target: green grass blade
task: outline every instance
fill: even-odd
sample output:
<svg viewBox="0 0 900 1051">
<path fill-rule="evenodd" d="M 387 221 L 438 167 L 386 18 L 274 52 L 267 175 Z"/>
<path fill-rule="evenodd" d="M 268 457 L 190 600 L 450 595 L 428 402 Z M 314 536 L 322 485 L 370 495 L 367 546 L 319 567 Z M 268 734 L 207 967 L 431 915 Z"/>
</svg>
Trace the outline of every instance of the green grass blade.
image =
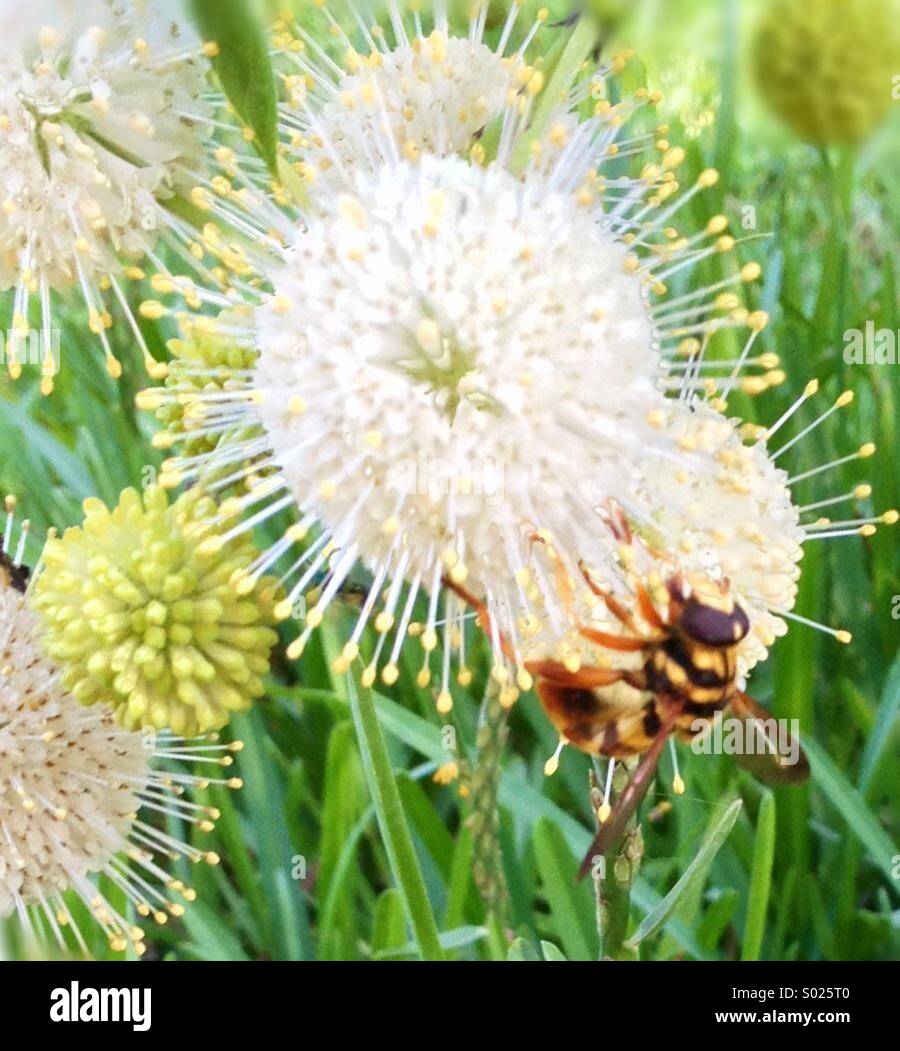
<svg viewBox="0 0 900 1051">
<path fill-rule="evenodd" d="M 194 16 L 206 40 L 216 44 L 219 52 L 213 59 L 213 65 L 224 90 L 237 113 L 254 133 L 254 144 L 272 172 L 277 173 L 277 96 L 265 33 L 244 0 L 191 0 Z"/>
<path fill-rule="evenodd" d="M 442 960 L 443 955 L 436 924 L 404 813 L 371 691 L 360 687 L 348 676 L 347 683 L 349 699 L 366 778 L 394 878 L 403 895 L 407 913 L 419 951 L 425 960 Z"/>
<path fill-rule="evenodd" d="M 596 960 L 598 950 L 593 898 L 589 882 L 576 882 L 577 863 L 560 830 L 546 819 L 542 819 L 534 829 L 533 840 L 536 861 L 543 885 L 543 892 L 549 906 L 555 932 L 561 941 L 568 958 L 583 961 Z"/>
<path fill-rule="evenodd" d="M 740 800 L 734 800 L 723 813 L 720 819 L 708 832 L 698 852 L 672 889 L 644 919 L 635 933 L 625 944 L 628 948 L 637 949 L 641 942 L 652 936 L 661 929 L 677 907 L 684 894 L 691 889 L 696 879 L 705 877 L 709 863 L 722 846 L 737 820 L 743 804 Z"/>
<path fill-rule="evenodd" d="M 897 854 L 897 850 L 888 835 L 868 807 L 863 796 L 837 767 L 822 747 L 814 740 L 804 740 L 804 747 L 810 760 L 814 781 L 846 822 L 849 828 L 864 847 L 877 867 L 886 875 L 889 885 L 895 886 L 893 875 L 893 857 Z"/>
<path fill-rule="evenodd" d="M 742 960 L 752 961 L 761 959 L 762 943 L 771 890 L 776 828 L 776 811 L 774 797 L 771 793 L 765 793 L 759 811 L 751 874 L 750 888 L 742 953 Z"/>
<path fill-rule="evenodd" d="M 265 727 L 258 708 L 246 714 L 235 716 L 232 725 L 245 744 L 240 757 L 240 772 L 244 782 L 242 801 L 246 803 L 255 835 L 257 856 L 268 909 L 268 939 L 271 953 L 279 959 L 310 959 L 313 954 L 304 900 L 297 882 L 291 880 L 294 854 L 284 818 L 284 799 L 280 780 L 267 752 Z"/>
<path fill-rule="evenodd" d="M 521 137 L 512 160 L 512 170 L 517 171 L 523 170 L 529 159 L 532 144 L 542 136 L 552 115 L 559 105 L 562 97 L 569 89 L 583 62 L 590 54 L 598 39 L 598 27 L 593 18 L 586 15 L 579 18 L 549 80 L 538 98 L 527 133 Z"/>
<path fill-rule="evenodd" d="M 891 668 L 879 707 L 875 725 L 866 743 L 861 762 L 858 784 L 859 791 L 865 794 L 869 788 L 896 725 L 900 706 L 900 653 L 898 653 Z"/>
</svg>

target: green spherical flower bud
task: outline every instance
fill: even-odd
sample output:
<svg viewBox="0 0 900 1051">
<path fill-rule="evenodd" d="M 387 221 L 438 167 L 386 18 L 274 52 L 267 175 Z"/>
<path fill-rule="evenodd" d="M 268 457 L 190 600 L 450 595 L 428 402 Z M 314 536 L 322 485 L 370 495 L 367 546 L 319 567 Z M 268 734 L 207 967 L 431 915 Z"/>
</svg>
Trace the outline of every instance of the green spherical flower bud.
<svg viewBox="0 0 900 1051">
<path fill-rule="evenodd" d="M 154 439 L 157 446 L 167 448 L 186 435 L 191 435 L 182 444 L 183 456 L 190 457 L 208 453 L 216 447 L 221 432 L 205 418 L 193 397 L 200 392 L 211 393 L 242 389 L 246 383 L 246 371 L 252 368 L 257 353 L 228 332 L 229 328 L 237 319 L 225 312 L 217 319 L 199 318 L 184 326 L 182 339 L 172 339 L 168 344 L 172 359 L 168 366 L 164 390 L 153 392 L 157 418 L 166 426 Z"/>
<path fill-rule="evenodd" d="M 757 83 L 768 104 L 799 136 L 815 144 L 855 143 L 865 138 L 884 116 L 892 101 L 892 80 L 900 71 L 900 5 L 897 0 L 772 0 L 762 19 L 755 42 L 754 61 Z"/>
<path fill-rule="evenodd" d="M 278 637 L 271 626 L 277 594 L 273 581 L 246 572 L 259 555 L 248 538 L 242 536 L 223 543 L 208 527 L 217 507 L 211 499 L 191 489 L 171 504 L 164 489 L 154 486 L 141 495 L 132 489 L 125 490 L 113 512 L 97 499 L 86 500 L 84 524 L 47 543 L 43 569 L 35 583 L 34 606 L 45 622 L 48 653 L 63 667 L 65 686 L 86 706 L 102 700 L 114 708 L 119 722 L 129 730 L 151 727 L 190 736 L 224 727 L 232 712 L 246 710 L 262 692 L 271 650 Z"/>
</svg>

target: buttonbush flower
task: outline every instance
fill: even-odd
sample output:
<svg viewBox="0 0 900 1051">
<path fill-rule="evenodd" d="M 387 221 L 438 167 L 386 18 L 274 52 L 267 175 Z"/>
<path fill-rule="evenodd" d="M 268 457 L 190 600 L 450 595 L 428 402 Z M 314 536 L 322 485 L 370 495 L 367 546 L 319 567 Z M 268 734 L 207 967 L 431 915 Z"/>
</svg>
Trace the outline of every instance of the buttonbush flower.
<svg viewBox="0 0 900 1051">
<path fill-rule="evenodd" d="M 547 659 L 561 663 L 570 674 L 589 668 L 639 672 L 648 654 L 624 643 L 621 651 L 606 637 L 601 644 L 596 633 L 633 639 L 637 635 L 651 636 L 657 627 L 646 611 L 646 597 L 661 611 L 670 604 L 667 582 L 678 577 L 691 592 L 738 604 L 747 616 L 749 631 L 736 647 L 736 684 L 743 690 L 750 673 L 792 621 L 820 631 L 847 645 L 852 639 L 851 632 L 814 621 L 793 612 L 806 544 L 874 534 L 878 525 L 895 525 L 900 519 L 897 509 L 873 515 L 865 509 L 873 489 L 864 482 L 848 491 L 802 504 L 796 492 L 809 481 L 875 453 L 871 442 L 831 462 L 792 472 L 780 461 L 828 418 L 853 403 L 853 392 L 845 392 L 787 442 L 773 441 L 784 426 L 819 391 L 818 381 L 811 381 L 796 402 L 768 428 L 744 424 L 699 399 L 671 401 L 665 413 L 653 418 L 653 425 L 669 432 L 689 455 L 675 471 L 662 470 L 648 459 L 623 498 L 626 506 L 654 507 L 650 520 L 612 503 L 603 509 L 603 523 L 620 543 L 612 559 L 598 566 L 589 555 L 572 564 L 547 532 L 537 533 L 531 571 L 551 575 L 569 615 L 561 630 L 546 617 L 522 648 L 528 667 Z M 639 725 L 651 694 L 619 680 L 596 691 L 623 727 Z M 544 768 L 548 776 L 557 770 L 560 752 L 569 741 L 565 735 Z M 673 750 L 676 795 L 685 791 Z M 603 811 L 608 813 L 611 774 L 607 777 Z M 596 743 L 593 738 L 576 745 L 590 752 Z M 831 510 L 854 504 L 852 513 Z"/>
<path fill-rule="evenodd" d="M 771 0 L 761 19 L 755 44 L 754 59 L 758 87 L 771 108 L 801 137 L 815 144 L 852 143 L 864 140 L 886 114 L 892 102 L 892 84 L 900 66 L 900 19 L 896 0 L 817 0 L 816 4 L 798 0 Z"/>
<path fill-rule="evenodd" d="M 625 490 L 638 460 L 649 457 L 674 470 L 685 455 L 670 435 L 648 422 L 676 389 L 707 390 L 706 364 L 696 352 L 724 328 L 750 331 L 736 371 L 762 370 L 738 381 L 763 388 L 781 379 L 773 356 L 748 355 L 766 319 L 743 308 L 737 290 L 760 275 L 755 263 L 679 297 L 667 296 L 669 285 L 702 261 L 736 246 L 721 215 L 688 237 L 671 225 L 678 210 L 719 178 L 706 169 L 681 192 L 676 173 L 686 154 L 666 140 L 667 128 L 644 121 L 659 98 L 644 89 L 613 104 L 607 84 L 628 62 L 623 54 L 566 90 L 541 118 L 544 73 L 525 59 L 543 17 L 518 37 L 511 64 L 501 59 L 517 32 L 515 6 L 493 51 L 497 70 L 515 71 L 496 114 L 488 105 L 476 131 L 449 110 L 443 89 L 484 94 L 485 55 L 469 84 L 440 5 L 407 18 L 391 3 L 388 27 L 362 19 L 364 51 L 350 49 L 340 69 L 298 29 L 279 43 L 306 73 L 296 102 L 317 139 L 295 147 L 308 199 L 279 209 L 280 195 L 255 190 L 232 153 L 209 205 L 215 224 L 242 207 L 271 247 L 273 229 L 282 241 L 275 263 L 261 251 L 254 262 L 266 290 L 253 305 L 240 340 L 259 354 L 243 389 L 209 390 L 184 391 L 205 435 L 223 435 L 209 455 L 178 455 L 167 464 L 165 483 L 190 482 L 215 469 L 258 480 L 246 497 L 223 505 L 217 527 L 237 530 L 230 517 L 245 513 L 245 528 L 297 501 L 302 517 L 267 552 L 273 560 L 301 540 L 277 614 L 289 617 L 308 588 L 317 588 L 290 654 L 298 657 L 358 560 L 373 575 L 368 597 L 336 666 L 343 671 L 357 658 L 363 630 L 372 622 L 379 637 L 363 681 L 396 680 L 400 648 L 411 631 L 422 643 L 421 685 L 431 682 L 431 657 L 440 642 L 459 651 L 458 677 L 465 683 L 463 610 L 445 584 L 466 582 L 486 597 L 501 631 L 516 641 L 535 624 L 535 597 L 525 586 L 531 531 L 547 528 L 570 554 L 600 544 L 594 508 Z M 415 110 L 415 142 L 407 117 L 385 118 L 383 95 L 405 89 L 390 79 L 400 60 L 435 63 L 439 94 Z M 483 48 L 484 6 L 475 5 L 464 48 Z M 451 707 L 450 660 L 440 662 L 439 708 Z M 497 673 L 513 698 L 515 677 L 495 639 Z M 550 584 L 538 578 L 529 585 L 562 618 Z M 142 405 L 156 408 L 169 398 L 164 392 L 144 395 Z M 161 443 L 184 441 L 188 432 L 173 427 Z M 622 161 L 642 157 L 628 175 Z M 441 128 L 468 129 L 457 139 Z"/>
<path fill-rule="evenodd" d="M 83 299 L 90 329 L 100 338 L 112 376 L 122 371 L 107 339 L 113 301 L 123 311 L 147 361 L 152 362 L 126 302 L 122 281 L 143 275 L 138 265 L 160 240 L 182 252 L 189 233 L 166 206 L 204 167 L 198 122 L 206 119 L 201 96 L 206 68 L 202 54 L 180 36 L 180 31 L 149 16 L 147 5 L 126 0 L 91 0 L 82 4 L 21 5 L 3 17 L 0 50 L 0 288 L 13 290 L 12 321 L 6 361 L 13 377 L 18 376 L 36 334 L 44 341 L 43 390 L 52 390 L 54 364 L 49 355 L 54 318 L 51 303 L 53 295 L 76 290 Z M 46 25 L 38 20 L 48 10 L 55 14 Z"/>
<path fill-rule="evenodd" d="M 64 668 L 64 683 L 81 704 L 108 703 L 125 729 L 168 728 L 179 734 L 194 735 L 225 726 L 232 712 L 246 710 L 263 691 L 262 679 L 276 635 L 270 624 L 276 593 L 268 578 L 256 578 L 238 594 L 238 585 L 258 556 L 248 538 L 224 540 L 211 535 L 206 523 L 216 512 L 211 498 L 190 491 L 171 504 L 165 490 L 153 486 L 143 494 L 126 489 L 112 512 L 99 500 L 86 500 L 84 525 L 48 542 L 32 604 L 45 621 L 47 653 Z"/>
<path fill-rule="evenodd" d="M 726 581 L 749 615 L 751 630 L 738 655 L 743 675 L 766 656 L 770 645 L 787 631 L 787 619 L 811 623 L 793 613 L 805 544 L 820 540 L 873 534 L 878 524 L 893 525 L 898 517 L 894 510 L 873 515 L 858 511 L 854 516 L 824 517 L 823 512 L 854 502 L 864 506 L 872 491 L 867 482 L 856 485 L 850 491 L 805 504 L 794 494 L 802 483 L 855 460 L 867 460 L 876 450 L 870 442 L 836 461 L 808 468 L 804 462 L 795 471 L 787 468 L 795 459 L 795 446 L 825 420 L 853 402 L 853 392 L 845 392 L 789 442 L 773 441 L 788 419 L 818 392 L 818 381 L 811 381 L 790 411 L 768 428 L 743 424 L 698 401 L 686 411 L 680 403 L 673 403 L 665 417 L 658 418 L 659 425 L 674 434 L 682 447 L 707 455 L 690 461 L 674 472 L 660 471 L 648 460 L 638 483 L 658 506 L 647 535 L 674 557 L 683 570 Z M 848 631 L 814 624 L 843 643 L 851 641 Z"/>
<path fill-rule="evenodd" d="M 534 74 L 523 59 L 527 44 L 548 15 L 543 9 L 531 31 L 515 51 L 508 46 L 519 5 L 513 7 L 496 50 L 486 45 L 483 35 L 489 4 L 476 5 L 469 36 L 451 35 L 446 17 L 435 6 L 433 31 L 426 35 L 419 14 L 408 31 L 398 2 L 379 5 L 388 12 L 394 37 L 393 47 L 380 20 L 358 17 L 362 26 L 369 22 L 360 39 L 360 50 L 343 31 L 340 69 L 319 48 L 311 31 L 285 17 L 275 23 L 273 41 L 283 69 L 285 105 L 282 134 L 300 173 L 311 182 L 343 176 L 356 169 L 372 170 L 382 162 L 386 153 L 395 150 L 413 160 L 423 152 L 442 157 L 468 154 L 486 125 L 503 113 L 510 95 Z M 328 6 L 318 2 L 323 21 L 335 19 Z"/>
<path fill-rule="evenodd" d="M 15 913 L 26 930 L 65 949 L 88 950 L 77 909 L 73 913 L 72 898 L 78 899 L 105 934 L 113 950 L 144 953 L 144 932 L 95 880 L 102 875 L 139 915 L 165 924 L 169 916 L 180 916 L 196 893 L 182 882 L 167 876 L 160 863 L 175 856 L 216 865 L 218 855 L 183 842 L 153 822 L 154 815 L 168 815 L 208 833 L 219 813 L 213 808 L 189 802 L 185 790 L 214 783 L 240 788 L 239 777 L 196 776 L 188 769 L 173 769 L 181 761 L 222 770 L 230 764 L 241 743 L 220 746 L 211 739 L 191 741 L 169 735 L 144 735 L 122 731 L 103 702 L 85 710 L 64 686 L 60 668 L 48 654 L 44 627 L 31 607 L 28 572 L 21 561 L 27 522 L 19 542 L 13 522 L 14 500 L 8 498 L 0 568 L 0 829 L 0 917 Z"/>
<path fill-rule="evenodd" d="M 185 322 L 183 338 L 169 340 L 168 347 L 172 357 L 166 369 L 165 396 L 155 395 L 151 400 L 156 407 L 157 418 L 165 427 L 158 432 L 155 441 L 157 447 L 168 448 L 180 438 L 184 439 L 181 448 L 185 456 L 191 457 L 211 452 L 221 437 L 221 428 L 207 427 L 202 408 L 198 409 L 196 395 L 201 390 L 210 400 L 221 394 L 227 400 L 228 392 L 245 386 L 256 357 L 256 352 L 229 334 L 229 326 L 236 323 L 237 318 L 224 315 L 213 322 L 202 316 Z"/>
</svg>

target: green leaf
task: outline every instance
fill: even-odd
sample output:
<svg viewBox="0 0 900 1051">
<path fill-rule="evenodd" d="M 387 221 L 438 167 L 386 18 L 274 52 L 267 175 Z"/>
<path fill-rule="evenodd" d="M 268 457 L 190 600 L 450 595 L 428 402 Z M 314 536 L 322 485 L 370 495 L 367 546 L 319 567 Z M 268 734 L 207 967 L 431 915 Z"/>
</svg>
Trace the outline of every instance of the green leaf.
<svg viewBox="0 0 900 1051">
<path fill-rule="evenodd" d="M 242 798 L 250 812 L 250 825 L 255 835 L 256 849 L 262 884 L 265 890 L 269 913 L 268 921 L 270 950 L 277 959 L 310 959 L 312 950 L 304 899 L 298 882 L 293 879 L 294 853 L 284 818 L 284 799 L 281 784 L 268 757 L 266 730 L 259 709 L 255 708 L 248 713 L 234 716 L 232 726 L 244 743 L 241 759 L 241 773 L 244 783 Z"/>
<path fill-rule="evenodd" d="M 626 943 L 627 947 L 634 949 L 643 941 L 658 932 L 673 913 L 682 897 L 691 889 L 696 879 L 706 877 L 709 863 L 722 846 L 735 823 L 743 805 L 740 800 L 734 800 L 725 810 L 717 823 L 709 829 L 698 852 L 672 889 L 644 919 L 635 933 Z"/>
<path fill-rule="evenodd" d="M 776 828 L 776 811 L 774 797 L 771 793 L 766 793 L 760 806 L 753 857 L 747 915 L 741 958 L 746 961 L 759 960 L 770 897 Z"/>
<path fill-rule="evenodd" d="M 543 955 L 545 961 L 560 961 L 564 962 L 568 959 L 561 950 L 554 944 L 543 939 L 541 942 L 541 948 Z"/>
<path fill-rule="evenodd" d="M 273 174 L 277 174 L 277 105 L 276 88 L 264 31 L 252 13 L 246 0 L 191 0 L 194 17 L 206 41 L 217 45 L 218 52 L 211 62 L 226 94 L 238 115 L 254 133 L 254 143 Z"/>
<path fill-rule="evenodd" d="M 367 782 L 393 875 L 402 894 L 419 951 L 424 959 L 441 960 L 443 955 L 434 917 L 405 816 L 396 782 L 377 716 L 373 695 L 368 689 L 358 687 L 349 674 L 347 680 L 348 695 Z"/>
<path fill-rule="evenodd" d="M 185 911 L 183 922 L 193 942 L 196 956 L 205 961 L 243 961 L 248 959 L 239 942 L 227 923 L 212 909 L 199 901 L 194 903 Z"/>
<path fill-rule="evenodd" d="M 877 770 L 879 761 L 882 756 L 897 722 L 898 711 L 900 711 L 900 653 L 898 653 L 891 668 L 878 711 L 876 723 L 868 739 L 863 753 L 858 781 L 858 789 L 865 795 Z"/>
<path fill-rule="evenodd" d="M 571 86 L 585 60 L 589 56 L 599 37 L 599 30 L 595 20 L 590 15 L 582 15 L 574 26 L 561 56 L 535 105 L 528 131 L 518 143 L 512 162 L 512 170 L 522 171 L 529 160 L 532 143 L 540 139 L 544 133 L 552 115 L 558 109 L 561 99 Z"/>
<path fill-rule="evenodd" d="M 897 852 L 890 838 L 869 809 L 862 795 L 838 769 L 823 748 L 815 741 L 806 738 L 803 743 L 811 764 L 813 780 L 828 798 L 856 837 L 868 852 L 871 858 L 886 876 L 890 885 L 894 886 L 892 867 L 892 859 Z"/>
<path fill-rule="evenodd" d="M 541 958 L 537 951 L 531 943 L 523 938 L 517 938 L 510 946 L 507 956 L 507 962 L 538 962 Z"/>
<path fill-rule="evenodd" d="M 534 829 L 533 841 L 536 861 L 543 885 L 543 891 L 551 912 L 554 930 L 562 942 L 570 959 L 585 961 L 596 960 L 598 952 L 593 898 L 590 886 L 587 882 L 576 883 L 577 864 L 560 830 L 547 820 L 541 820 Z"/>
<path fill-rule="evenodd" d="M 441 932 L 439 940 L 442 949 L 449 952 L 463 948 L 482 940 L 487 937 L 488 931 L 485 927 L 465 926 L 451 931 Z M 379 954 L 378 959 L 386 959 L 397 956 L 405 956 L 417 953 L 417 945 L 412 942 L 407 943 L 395 949 L 386 951 Z"/>
<path fill-rule="evenodd" d="M 376 900 L 373 922 L 372 945 L 373 955 L 378 956 L 400 949 L 407 942 L 407 924 L 403 898 L 397 888 L 388 888 Z"/>
</svg>

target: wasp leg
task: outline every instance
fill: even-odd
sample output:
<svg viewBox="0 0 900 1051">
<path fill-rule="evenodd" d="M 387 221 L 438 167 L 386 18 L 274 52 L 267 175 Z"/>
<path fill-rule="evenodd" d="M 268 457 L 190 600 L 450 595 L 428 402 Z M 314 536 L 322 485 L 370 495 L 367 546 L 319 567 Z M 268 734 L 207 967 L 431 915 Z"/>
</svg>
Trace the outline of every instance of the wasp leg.
<svg viewBox="0 0 900 1051">
<path fill-rule="evenodd" d="M 612 596 L 608 589 L 603 588 L 595 581 L 586 565 L 580 560 L 579 569 L 590 591 L 604 602 L 610 613 L 631 631 L 637 634 L 638 630 L 631 615 L 625 607 Z"/>
<path fill-rule="evenodd" d="M 478 623 L 484 633 L 490 640 L 493 636 L 492 620 L 486 604 L 466 588 L 452 581 L 449 576 L 445 575 L 442 578 L 442 584 L 454 593 L 475 611 Z M 513 664 L 519 667 L 520 661 L 509 641 L 503 633 L 498 631 L 498 637 L 503 655 Z"/>
<path fill-rule="evenodd" d="M 667 626 L 657 610 L 650 596 L 641 582 L 635 582 L 634 588 L 639 611 L 644 619 L 650 626 L 658 631 L 664 631 Z"/>
<path fill-rule="evenodd" d="M 586 667 L 574 672 L 570 671 L 560 662 L 549 660 L 527 661 L 525 665 L 527 671 L 536 678 L 546 679 L 560 686 L 575 689 L 590 689 L 596 687 L 607 686 L 627 680 L 631 673 L 623 670 L 608 668 Z"/>
<path fill-rule="evenodd" d="M 604 822 L 586 854 L 579 869 L 578 880 L 582 879 L 590 870 L 595 856 L 605 856 L 624 834 L 630 819 L 637 809 L 650 786 L 661 754 L 674 727 L 680 708 L 675 708 L 664 719 L 658 732 L 616 803 L 608 820 Z"/>
</svg>

